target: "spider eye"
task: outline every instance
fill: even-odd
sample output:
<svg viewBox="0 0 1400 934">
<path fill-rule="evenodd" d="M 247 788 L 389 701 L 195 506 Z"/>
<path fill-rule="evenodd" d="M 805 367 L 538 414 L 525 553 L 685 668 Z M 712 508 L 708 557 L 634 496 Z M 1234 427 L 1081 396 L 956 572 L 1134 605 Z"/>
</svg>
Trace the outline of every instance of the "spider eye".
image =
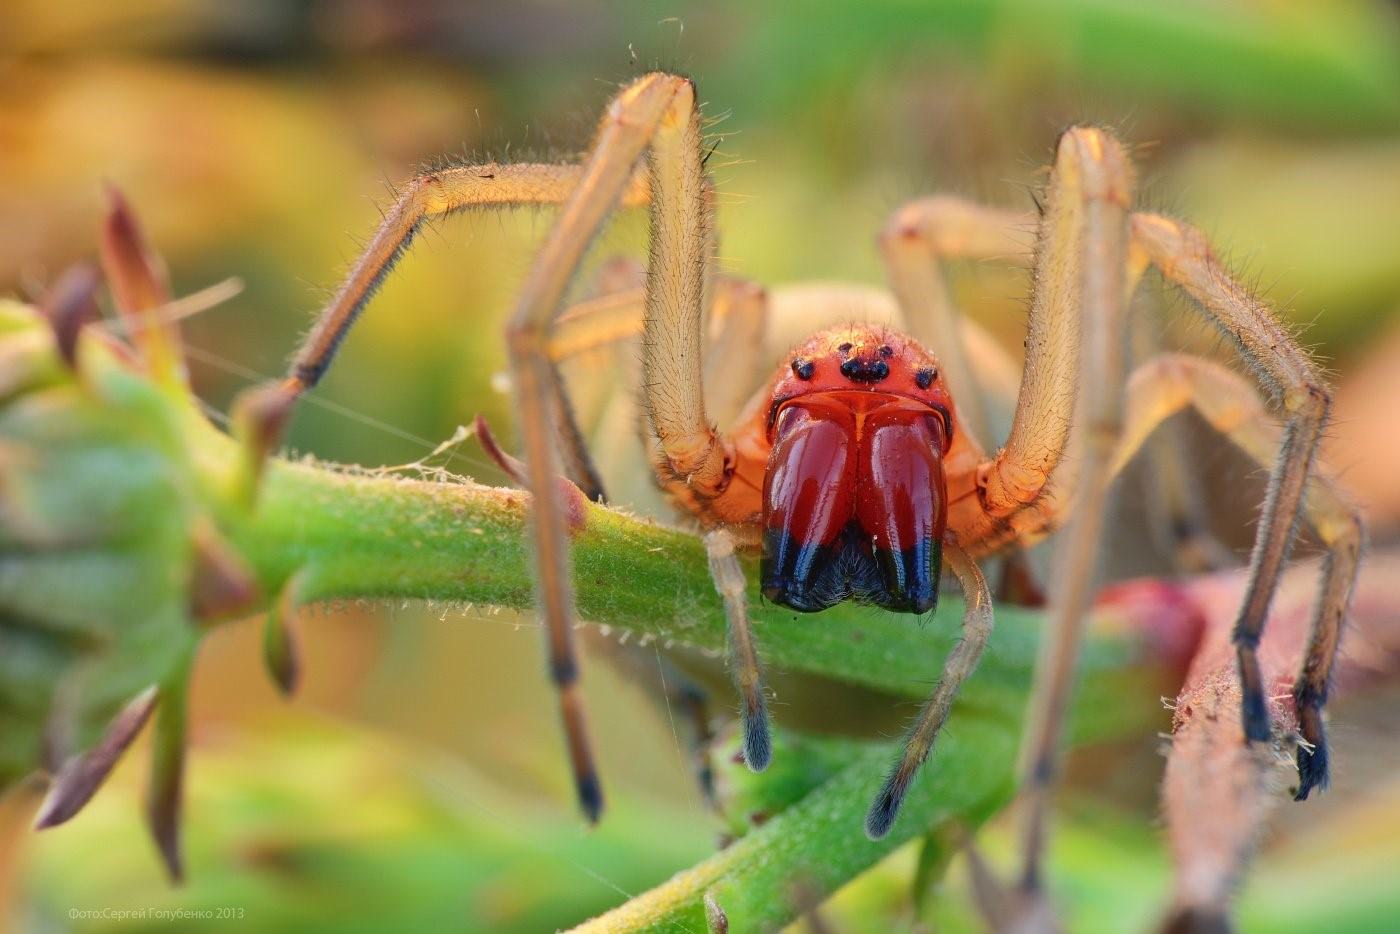
<svg viewBox="0 0 1400 934">
<path fill-rule="evenodd" d="M 840 368 L 840 372 L 849 379 L 858 382 L 878 382 L 889 375 L 889 365 L 882 360 L 868 362 L 858 358 L 852 358 L 843 362 Z"/>
<path fill-rule="evenodd" d="M 916 384 L 920 389 L 928 389 L 937 377 L 939 371 L 934 367 L 924 367 L 917 371 L 915 377 Z"/>
<path fill-rule="evenodd" d="M 878 350 L 879 355 L 883 358 L 888 358 L 893 356 L 894 350 L 888 345 L 882 345 Z"/>
<path fill-rule="evenodd" d="M 848 354 L 853 348 L 853 344 L 849 342 L 840 344 L 837 348 L 838 352 L 842 354 Z"/>
<path fill-rule="evenodd" d="M 799 379 L 806 380 L 811 380 L 814 375 L 814 365 L 811 361 L 800 358 L 797 358 L 791 361 L 791 368 L 793 372 Z"/>
</svg>

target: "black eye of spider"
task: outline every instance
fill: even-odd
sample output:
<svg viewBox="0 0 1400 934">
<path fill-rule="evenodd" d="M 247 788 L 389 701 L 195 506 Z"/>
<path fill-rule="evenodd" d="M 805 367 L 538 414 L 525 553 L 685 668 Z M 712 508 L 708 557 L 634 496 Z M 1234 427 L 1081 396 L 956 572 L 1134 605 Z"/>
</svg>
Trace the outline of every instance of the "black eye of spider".
<svg viewBox="0 0 1400 934">
<path fill-rule="evenodd" d="M 848 354 L 854 348 L 852 343 L 847 342 L 839 345 L 837 349 L 840 354 Z"/>
<path fill-rule="evenodd" d="M 937 369 L 933 367 L 920 368 L 916 373 L 915 378 L 917 386 L 922 389 L 927 389 L 937 377 Z"/>
<path fill-rule="evenodd" d="M 845 361 L 840 368 L 841 374 L 856 382 L 878 382 L 889 375 L 889 367 L 884 361 L 880 360 L 869 362 L 856 358 Z"/>
<path fill-rule="evenodd" d="M 812 379 L 814 374 L 814 364 L 810 361 L 798 358 L 791 361 L 791 368 L 793 372 L 799 379 L 806 380 Z"/>
<path fill-rule="evenodd" d="M 884 358 L 888 358 L 892 356 L 894 352 L 892 348 L 888 345 L 882 345 L 878 350 L 879 355 Z"/>
</svg>

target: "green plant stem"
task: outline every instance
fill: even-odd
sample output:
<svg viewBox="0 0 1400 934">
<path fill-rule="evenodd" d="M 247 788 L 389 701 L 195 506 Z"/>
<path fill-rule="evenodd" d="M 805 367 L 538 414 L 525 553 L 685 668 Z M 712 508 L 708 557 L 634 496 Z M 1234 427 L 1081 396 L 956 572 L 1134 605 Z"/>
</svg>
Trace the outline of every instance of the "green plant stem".
<svg viewBox="0 0 1400 934">
<path fill-rule="evenodd" d="M 278 461 L 269 468 L 264 494 L 254 515 L 230 519 L 225 529 L 251 563 L 268 595 L 275 594 L 294 573 L 303 573 L 297 587 L 305 602 L 361 598 L 445 601 L 528 609 L 534 596 L 524 518 L 530 497 L 516 490 L 343 473 L 308 464 Z M 703 546 L 694 535 L 590 504 L 583 528 L 573 535 L 574 577 L 580 614 L 584 620 L 711 651 L 724 650 L 725 615 L 708 574 Z M 960 631 L 961 600 L 945 599 L 933 620 L 921 620 L 846 603 L 813 617 L 762 602 L 755 597 L 750 609 L 765 660 L 774 667 L 830 677 L 900 695 L 924 698 Z M 996 633 L 960 705 L 1007 709 L 1002 700 L 1010 693 L 1018 714 L 1024 680 L 1034 662 L 1040 615 L 1013 608 L 999 608 Z M 1128 663 L 1136 648 L 1121 641 L 1096 646 L 1100 662 Z"/>
</svg>

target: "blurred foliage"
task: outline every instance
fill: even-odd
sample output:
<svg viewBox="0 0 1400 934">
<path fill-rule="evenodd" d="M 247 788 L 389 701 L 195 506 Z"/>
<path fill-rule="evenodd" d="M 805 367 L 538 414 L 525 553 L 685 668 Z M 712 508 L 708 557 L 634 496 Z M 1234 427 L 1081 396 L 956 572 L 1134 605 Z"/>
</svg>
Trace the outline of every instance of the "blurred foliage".
<svg viewBox="0 0 1400 934">
<path fill-rule="evenodd" d="M 1381 0 L 1185 0 L 1170 5 L 1093 0 L 775 3 L 454 3 L 447 0 L 131 0 L 115 3 L 10 0 L 0 8 L 0 289 L 32 298 L 70 261 L 90 254 L 106 178 L 126 189 L 170 261 L 178 294 L 236 275 L 246 286 L 240 298 L 185 323 L 196 391 L 218 411 L 258 374 L 274 374 L 396 183 L 445 153 L 569 156 L 585 146 L 597 109 L 616 82 L 655 64 L 695 74 L 722 139 L 711 163 L 720 184 L 724 265 L 769 283 L 809 277 L 881 280 L 872 235 L 901 200 L 939 188 L 1025 208 L 1058 129 L 1073 119 L 1107 122 L 1137 148 L 1144 200 L 1197 220 L 1341 371 L 1393 321 L 1400 297 L 1400 15 Z M 358 898 L 384 900 L 363 910 L 430 923 L 465 923 L 454 881 L 509 875 L 488 925 L 540 929 L 576 921 L 623 898 L 596 876 L 634 892 L 697 860 L 723 825 L 700 813 L 675 723 L 599 663 L 585 677 L 615 811 L 597 835 L 583 835 L 570 811 L 534 626 L 514 615 L 407 608 L 392 618 L 357 610 L 313 621 L 304 705 L 400 736 L 389 748 L 359 731 L 289 718 L 255 669 L 255 638 L 232 638 L 194 696 L 192 730 L 224 737 L 238 754 L 195 765 L 193 842 L 194 888 L 172 895 L 139 849 L 129 803 L 104 794 L 77 824 L 34 846 L 25 919 L 60 926 L 66 908 L 119 897 L 153 905 L 229 897 L 292 925 L 324 918 L 335 891 L 351 924 Z M 437 226 L 386 286 L 317 395 L 295 424 L 292 445 L 329 459 L 372 465 L 414 462 L 479 410 L 505 428 L 511 403 L 490 382 L 504 367 L 498 330 L 548 213 L 454 219 Z M 1165 873 L 1147 833 L 1157 761 L 1130 769 L 1108 756 L 1091 782 L 1117 781 L 1140 790 L 1122 815 L 1124 846 L 1099 849 L 1116 818 L 1090 814 L 1059 879 L 1091 899 L 1139 892 L 1139 911 L 1161 893 Z M 1241 917 L 1251 927 L 1291 924 L 1278 904 L 1318 892 L 1316 921 L 1345 904 L 1384 906 L 1368 882 L 1301 884 L 1357 840 L 1316 827 L 1310 842 L 1267 852 Z M 1028 285 L 1022 274 L 981 266 L 958 273 L 959 298 L 1012 348 L 1018 347 Z M 847 931 L 907 917 L 907 851 L 838 897 L 829 910 Z M 222 861 L 244 836 L 266 832 L 272 861 L 294 854 L 275 885 Z M 957 930 L 970 918 L 957 874 L 939 889 L 938 920 Z M 645 220 L 621 218 L 596 252 L 638 251 Z M 1356 803 L 1355 826 L 1395 827 L 1394 811 Z M 409 758 L 392 768 L 435 774 L 427 806 L 418 783 L 368 756 Z M 1174 325 L 1167 342 L 1215 351 L 1214 339 Z M 451 469 L 501 480 L 478 456 L 455 453 Z M 546 878 L 541 850 L 571 859 Z M 445 801 L 494 801 L 485 817 Z M 408 813 L 373 826 L 377 810 Z"/>
</svg>

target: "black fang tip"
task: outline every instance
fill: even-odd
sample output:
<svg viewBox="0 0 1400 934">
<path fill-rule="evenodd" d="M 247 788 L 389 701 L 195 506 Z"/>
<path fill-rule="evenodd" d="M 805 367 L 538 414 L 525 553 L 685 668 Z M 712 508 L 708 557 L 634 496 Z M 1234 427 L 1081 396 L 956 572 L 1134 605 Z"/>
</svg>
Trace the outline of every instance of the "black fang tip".
<svg viewBox="0 0 1400 934">
<path fill-rule="evenodd" d="M 1320 792 L 1326 790 L 1330 783 L 1330 758 L 1325 739 L 1315 744 L 1310 749 L 1302 745 L 1298 747 L 1296 757 L 1299 780 L 1299 785 L 1293 797 L 1295 801 L 1304 801 L 1315 788 Z"/>
<path fill-rule="evenodd" d="M 604 802 L 600 784 L 596 775 L 592 773 L 577 776 L 577 792 L 580 805 L 586 819 L 590 825 L 596 825 L 600 818 L 604 807 Z"/>
<path fill-rule="evenodd" d="M 762 772 L 769 766 L 772 756 L 772 745 L 766 709 L 761 706 L 753 715 L 747 715 L 743 718 L 744 746 L 743 754 L 745 762 L 752 772 Z"/>
</svg>

